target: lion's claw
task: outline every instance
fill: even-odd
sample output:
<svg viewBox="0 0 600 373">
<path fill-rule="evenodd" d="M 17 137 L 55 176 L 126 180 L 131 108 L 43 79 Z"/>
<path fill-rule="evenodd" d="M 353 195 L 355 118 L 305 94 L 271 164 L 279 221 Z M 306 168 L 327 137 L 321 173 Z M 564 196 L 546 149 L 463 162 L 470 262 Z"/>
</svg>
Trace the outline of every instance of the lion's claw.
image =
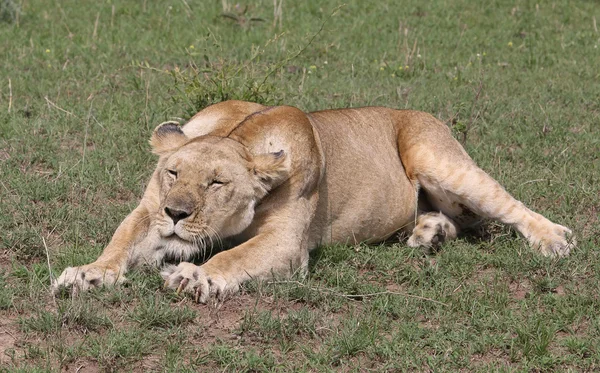
<svg viewBox="0 0 600 373">
<path fill-rule="evenodd" d="M 221 274 L 210 274 L 201 266 L 197 266 L 191 263 L 183 262 L 176 266 L 171 265 L 164 268 L 161 274 L 165 280 L 165 288 L 175 289 L 177 294 L 184 292 L 193 295 L 195 302 L 206 303 L 210 296 L 214 295 L 221 301 L 226 295 L 239 290 L 239 285 L 234 281 L 226 281 Z"/>
<path fill-rule="evenodd" d="M 186 287 L 189 282 L 189 280 L 188 278 L 184 278 L 180 283 L 176 291 L 177 294 L 180 294 L 182 290 Z"/>
<path fill-rule="evenodd" d="M 81 291 L 86 291 L 93 288 L 118 284 L 126 280 L 119 272 L 112 269 L 93 264 L 90 264 L 78 267 L 67 267 L 62 273 L 52 284 L 52 290 L 55 295 L 62 289 L 69 289 L 72 295 L 76 295 Z"/>
</svg>

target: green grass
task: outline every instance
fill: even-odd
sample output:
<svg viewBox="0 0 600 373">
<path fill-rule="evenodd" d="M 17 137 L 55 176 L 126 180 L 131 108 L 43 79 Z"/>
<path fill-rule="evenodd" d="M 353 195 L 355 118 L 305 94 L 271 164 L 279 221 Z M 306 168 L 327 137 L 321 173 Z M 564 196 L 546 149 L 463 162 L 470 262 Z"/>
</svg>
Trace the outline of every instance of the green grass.
<svg viewBox="0 0 600 373">
<path fill-rule="evenodd" d="M 600 7 L 596 2 L 472 1 L 463 0 L 347 2 L 284 2 L 280 18 L 274 19 L 273 2 L 265 0 L 239 3 L 211 1 L 42 2 L 44 1 L 0 1 L 1 67 L 0 104 L 0 371 L 188 371 L 596 371 L 600 366 L 599 270 L 600 152 L 600 31 Z M 296 106 L 305 110 L 373 104 L 431 112 L 449 125 L 476 162 L 531 208 L 574 230 L 580 245 L 567 259 L 553 260 L 537 256 L 513 230 L 491 222 L 484 236 L 461 238 L 431 257 L 401 244 L 323 248 L 312 254 L 309 278 L 274 283 L 249 283 L 241 294 L 221 306 L 200 305 L 162 289 L 157 270 L 132 271 L 129 282 L 118 289 L 100 289 L 75 299 L 51 297 L 47 250 L 54 276 L 68 265 L 86 264 L 96 258 L 126 214 L 136 205 L 156 160 L 150 153 L 147 141 L 155 125 L 167 119 L 186 118 L 207 104 L 233 98 Z"/>
</svg>

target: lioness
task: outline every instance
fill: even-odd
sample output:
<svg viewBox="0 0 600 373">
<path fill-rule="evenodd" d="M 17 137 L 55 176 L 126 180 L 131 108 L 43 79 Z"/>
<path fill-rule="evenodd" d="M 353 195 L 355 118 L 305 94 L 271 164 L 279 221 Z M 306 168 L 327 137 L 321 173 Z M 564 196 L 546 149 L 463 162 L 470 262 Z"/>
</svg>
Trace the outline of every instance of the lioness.
<svg viewBox="0 0 600 373">
<path fill-rule="evenodd" d="M 181 128 L 173 122 L 163 123 L 155 129 L 150 142 L 159 159 L 139 206 L 123 221 L 100 257 L 92 264 L 66 268 L 54 284 L 54 288 L 66 286 L 78 291 L 122 281 L 129 268 L 145 263 L 160 265 L 166 256 L 180 259 L 181 263 L 167 267 L 163 272 L 167 287 L 194 294 L 199 302 L 206 302 L 211 295 L 221 297 L 237 290 L 240 284 L 250 279 L 262 279 L 306 269 L 310 251 L 318 246 L 336 243 L 380 242 L 400 230 L 413 231 L 408 243 L 413 246 L 434 246 L 455 237 L 460 228 L 471 225 L 483 218 L 491 218 L 512 226 L 524 236 L 533 248 L 548 256 L 566 256 L 574 245 L 570 230 L 530 210 L 510 195 L 494 180 L 476 165 L 452 136 L 448 127 L 430 115 L 422 112 L 375 107 L 332 110 L 307 113 L 290 106 L 267 107 L 250 102 L 228 101 L 203 109 Z M 194 255 L 210 249 L 217 241 L 227 248 L 199 266 L 185 261 Z"/>
</svg>

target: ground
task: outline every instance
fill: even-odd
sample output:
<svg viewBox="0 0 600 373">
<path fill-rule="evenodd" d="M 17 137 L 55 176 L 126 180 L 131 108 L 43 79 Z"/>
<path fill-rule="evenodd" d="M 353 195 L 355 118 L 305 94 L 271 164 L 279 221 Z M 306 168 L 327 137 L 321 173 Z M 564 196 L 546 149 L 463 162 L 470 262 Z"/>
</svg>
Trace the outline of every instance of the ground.
<svg viewBox="0 0 600 373">
<path fill-rule="evenodd" d="M 1 67 L 0 103 L 0 371 L 347 371 L 483 371 L 597 371 L 600 367 L 599 273 L 600 143 L 599 6 L 593 2 L 567 2 L 435 0 L 425 6 L 418 0 L 369 2 L 353 0 L 342 3 L 263 1 L 107 1 L 101 2 L 10 0 L 0 2 Z M 48 283 L 67 266 L 86 263 L 97 257 L 119 223 L 136 204 L 156 161 L 147 142 L 154 127 L 164 120 L 184 120 L 206 105 L 230 98 L 296 106 L 308 111 L 326 108 L 373 105 L 429 111 L 446 123 L 479 165 L 531 208 L 574 230 L 580 244 L 567 259 L 548 259 L 535 254 L 513 230 L 491 221 L 480 231 L 447 244 L 433 256 L 400 243 L 326 247 L 313 253 L 308 277 L 247 284 L 239 295 L 222 304 L 201 305 L 163 289 L 158 271 L 146 268 L 131 273 L 128 283 L 117 289 L 100 289 L 76 298 L 51 296 Z"/>
</svg>

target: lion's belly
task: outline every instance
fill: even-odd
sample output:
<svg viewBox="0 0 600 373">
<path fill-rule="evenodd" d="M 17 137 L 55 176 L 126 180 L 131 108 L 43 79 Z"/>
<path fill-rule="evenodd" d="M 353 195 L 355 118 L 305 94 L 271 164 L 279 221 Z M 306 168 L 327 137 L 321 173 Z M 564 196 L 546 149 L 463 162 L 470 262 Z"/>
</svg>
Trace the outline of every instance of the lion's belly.
<svg viewBox="0 0 600 373">
<path fill-rule="evenodd" d="M 351 244 L 362 242 L 376 242 L 384 240 L 414 219 L 416 200 L 416 193 L 403 168 L 396 145 L 395 130 L 384 117 L 365 118 L 369 113 L 364 113 L 365 109 L 351 111 L 360 114 L 356 120 L 348 119 L 347 112 L 330 113 L 324 118 L 311 118 L 318 131 L 326 162 L 325 176 L 320 185 L 318 205 L 315 218 L 311 227 L 311 246 L 336 243 Z"/>
<path fill-rule="evenodd" d="M 405 175 L 398 175 L 398 177 L 391 177 L 383 174 L 369 173 L 368 177 L 373 177 L 388 185 L 372 189 L 365 189 L 365 184 L 355 181 L 350 181 L 342 188 L 331 187 L 322 188 L 320 195 L 311 241 L 314 245 L 339 243 L 346 244 L 353 244 L 361 242 L 381 242 L 414 220 L 415 204 L 415 193 Z"/>
</svg>

